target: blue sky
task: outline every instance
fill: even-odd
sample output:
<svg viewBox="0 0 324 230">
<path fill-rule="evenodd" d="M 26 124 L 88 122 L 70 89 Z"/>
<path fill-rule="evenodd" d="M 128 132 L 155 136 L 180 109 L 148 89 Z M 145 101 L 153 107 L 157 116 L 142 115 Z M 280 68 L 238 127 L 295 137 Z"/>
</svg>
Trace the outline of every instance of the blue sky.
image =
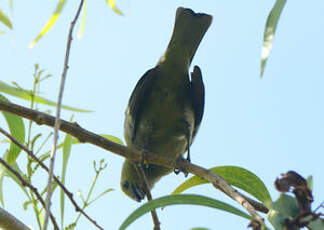
<svg viewBox="0 0 324 230">
<path fill-rule="evenodd" d="M 306 177 L 310 175 L 314 176 L 314 208 L 324 199 L 323 169 L 324 137 L 324 77 L 324 49 L 323 45 L 324 31 L 324 2 L 317 0 L 306 3 L 302 1 L 287 2 L 280 19 L 272 51 L 262 80 L 259 75 L 260 60 L 264 26 L 274 1 L 140 1 L 120 0 L 116 2 L 124 16 L 116 15 L 104 1 L 88 1 L 87 18 L 83 38 L 73 40 L 67 81 L 62 103 L 96 111 L 89 114 L 74 113 L 74 118 L 81 126 L 94 132 L 114 135 L 123 139 L 123 118 L 128 99 L 137 81 L 147 69 L 152 68 L 163 54 L 171 36 L 176 8 L 180 6 L 190 7 L 195 11 L 213 14 L 213 23 L 204 38 L 192 62 L 201 67 L 206 90 L 206 103 L 203 121 L 191 150 L 193 162 L 207 168 L 217 166 L 230 165 L 241 166 L 253 172 L 261 178 L 269 190 L 273 199 L 280 195 L 273 187 L 274 180 L 282 173 L 292 169 Z M 14 29 L 0 36 L 0 46 L 1 80 L 8 83 L 15 81 L 25 88 L 32 88 L 33 65 L 37 63 L 54 77 L 41 84 L 42 96 L 56 101 L 62 70 L 68 29 L 78 3 L 68 2 L 62 14 L 52 29 L 32 50 L 27 47 L 37 35 L 54 10 L 57 1 L 34 0 L 26 2 L 14 1 L 13 16 Z M 92 161 L 104 158 L 109 167 L 99 178 L 96 195 L 107 188 L 115 189 L 88 209 L 87 213 L 95 218 L 106 229 L 117 229 L 122 222 L 139 204 L 131 200 L 121 193 L 119 185 L 122 158 L 87 144 L 73 146 L 66 182 L 70 190 L 75 193 L 80 189 L 85 194 L 94 176 Z M 173 206 L 158 212 L 163 229 L 187 229 L 200 226 L 212 229 L 245 229 L 248 222 L 242 218 L 208 208 L 189 206 Z M 5 180 L 5 192 L 6 208 L 27 224 L 37 226 L 31 210 L 23 211 L 24 194 L 9 180 Z M 171 174 L 160 181 L 151 192 L 154 197 L 166 196 L 183 181 L 185 177 Z M 238 207 L 235 203 L 207 184 L 187 191 L 197 193 L 227 202 Z M 135 222 L 129 229 L 151 229 L 152 223 L 149 214 Z M 77 215 L 67 201 L 65 221 L 69 223 Z M 84 218 L 76 229 L 95 229 Z M 60 174 L 61 152 L 58 152 L 55 171 Z M 28 102 L 9 97 L 14 102 L 27 106 Z M 72 113 L 64 110 L 62 117 L 68 121 Z M 9 13 L 8 3 L 1 3 L 0 8 Z M 46 181 L 45 174 L 40 174 L 38 184 Z M 19 160 L 22 165 L 26 159 L 23 153 Z M 51 128 L 41 127 L 42 132 L 50 132 Z M 54 108 L 40 106 L 41 110 L 51 109 L 54 114 Z M 54 203 L 58 203 L 58 194 L 54 194 Z M 0 126 L 6 126 L 1 117 Z M 2 153 L 7 145 L 1 144 Z M 53 210 L 59 211 L 58 204 Z M 65 136 L 61 132 L 60 141 Z M 34 125 L 34 132 L 39 130 Z"/>
</svg>

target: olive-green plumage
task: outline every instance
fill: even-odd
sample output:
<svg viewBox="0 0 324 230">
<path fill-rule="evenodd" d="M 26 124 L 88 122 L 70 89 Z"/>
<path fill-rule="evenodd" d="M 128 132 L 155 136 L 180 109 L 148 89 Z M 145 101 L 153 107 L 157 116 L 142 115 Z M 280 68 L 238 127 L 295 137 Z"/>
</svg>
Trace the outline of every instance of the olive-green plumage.
<svg viewBox="0 0 324 230">
<path fill-rule="evenodd" d="M 163 56 L 154 68 L 146 72 L 138 82 L 129 100 L 124 126 L 124 133 L 126 142 L 129 147 L 144 152 L 151 152 L 163 155 L 165 157 L 175 159 L 188 150 L 188 158 L 189 156 L 189 148 L 197 132 L 202 119 L 204 107 L 204 88 L 200 70 L 198 66 L 195 66 L 190 81 L 188 71 L 190 64 L 199 44 L 210 25 L 212 20 L 212 16 L 201 13 L 195 13 L 190 9 L 182 8 L 178 8 L 176 14 L 174 30 L 168 46 Z M 137 201 L 141 201 L 145 196 L 145 190 L 136 170 L 134 161 L 125 160 L 122 171 L 121 180 L 121 185 L 122 189 L 128 196 Z M 170 173 L 173 169 L 151 164 L 144 167 L 144 172 L 148 181 L 149 189 L 152 189 L 154 185 L 161 177 Z"/>
</svg>

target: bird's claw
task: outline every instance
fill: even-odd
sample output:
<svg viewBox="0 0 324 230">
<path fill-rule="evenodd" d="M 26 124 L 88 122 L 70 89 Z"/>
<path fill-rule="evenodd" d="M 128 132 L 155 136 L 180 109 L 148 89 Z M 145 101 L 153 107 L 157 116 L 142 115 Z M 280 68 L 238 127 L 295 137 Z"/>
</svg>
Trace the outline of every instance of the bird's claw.
<svg viewBox="0 0 324 230">
<path fill-rule="evenodd" d="M 149 165 L 146 160 L 148 152 L 150 152 L 146 149 L 142 149 L 140 153 L 141 155 L 140 163 L 144 168 L 148 168 L 149 166 Z"/>
<path fill-rule="evenodd" d="M 188 172 L 185 167 L 179 166 L 181 167 L 174 168 L 174 172 L 177 176 L 181 171 L 183 173 L 185 177 L 187 177 L 189 173 Z M 181 165 L 183 165 L 178 163 L 178 162 L 183 161 L 190 162 L 190 158 L 187 157 L 185 160 L 181 155 L 177 160 L 177 164 L 178 166 Z"/>
</svg>

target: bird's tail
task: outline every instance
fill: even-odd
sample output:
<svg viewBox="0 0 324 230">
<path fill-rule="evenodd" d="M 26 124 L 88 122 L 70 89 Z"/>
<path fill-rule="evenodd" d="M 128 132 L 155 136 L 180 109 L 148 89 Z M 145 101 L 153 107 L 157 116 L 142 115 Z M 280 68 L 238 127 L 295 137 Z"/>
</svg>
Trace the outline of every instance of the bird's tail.
<svg viewBox="0 0 324 230">
<path fill-rule="evenodd" d="M 188 68 L 197 49 L 204 35 L 208 29 L 212 21 L 212 16 L 207 14 L 201 13 L 196 13 L 190 9 L 181 7 L 177 9 L 174 28 L 172 36 L 165 53 L 160 62 L 167 61 L 165 60 L 179 63 L 180 62 L 184 62 L 185 66 L 183 67 Z"/>
</svg>

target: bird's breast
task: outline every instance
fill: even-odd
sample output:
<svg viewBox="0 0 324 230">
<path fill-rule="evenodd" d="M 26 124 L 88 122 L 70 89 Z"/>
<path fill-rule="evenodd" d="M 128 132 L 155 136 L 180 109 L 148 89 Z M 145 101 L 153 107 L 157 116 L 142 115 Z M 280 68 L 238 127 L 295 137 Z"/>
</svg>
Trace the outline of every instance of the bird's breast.
<svg viewBox="0 0 324 230">
<path fill-rule="evenodd" d="M 171 157 L 176 157 L 185 152 L 188 144 L 185 134 L 192 133 L 194 125 L 194 114 L 190 103 L 180 95 L 167 89 L 160 89 L 153 92 L 151 96 L 152 100 L 149 100 L 147 108 L 143 113 L 137 128 L 134 144 L 137 149 L 144 149 Z"/>
</svg>

